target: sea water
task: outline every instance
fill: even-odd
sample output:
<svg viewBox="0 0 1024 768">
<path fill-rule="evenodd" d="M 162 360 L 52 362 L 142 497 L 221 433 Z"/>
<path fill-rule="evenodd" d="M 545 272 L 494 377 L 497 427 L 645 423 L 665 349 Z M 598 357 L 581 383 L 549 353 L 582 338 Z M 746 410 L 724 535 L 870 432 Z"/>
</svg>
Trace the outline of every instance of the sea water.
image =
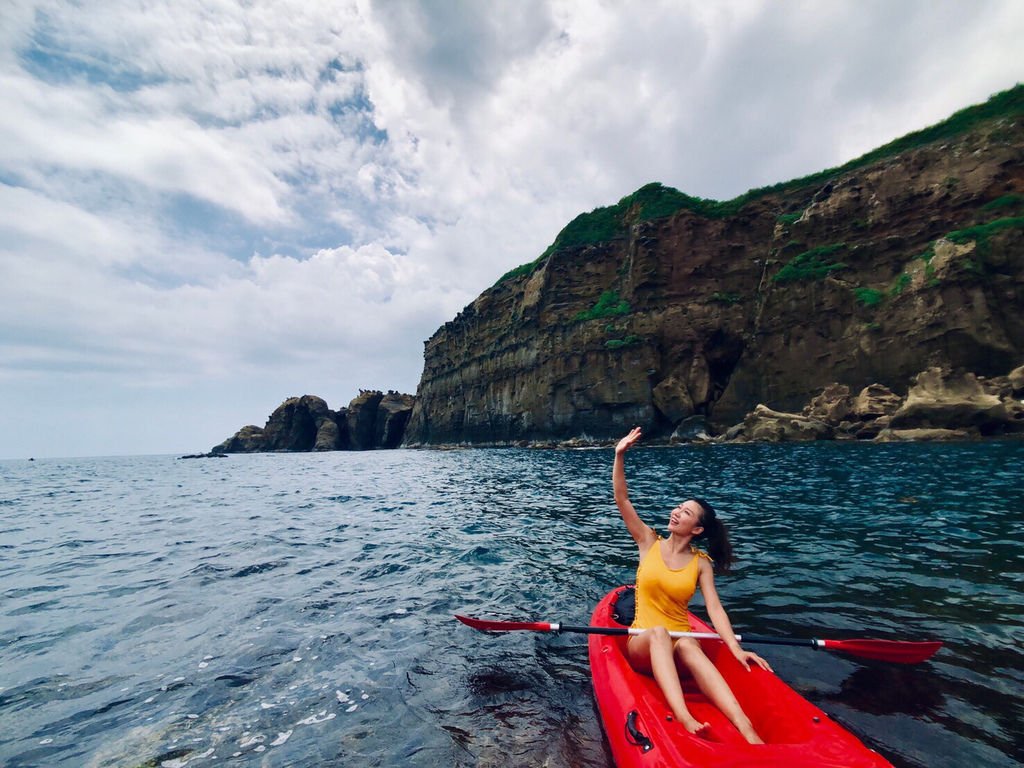
<svg viewBox="0 0 1024 768">
<path fill-rule="evenodd" d="M 590 688 L 585 636 L 529 633 L 482 634 L 456 623 L 452 614 L 587 623 L 593 606 L 611 587 L 632 581 L 637 554 L 611 499 L 611 449 L 531 451 L 525 449 L 245 455 L 188 461 L 169 456 L 0 462 L 0 764 L 7 766 L 612 766 Z M 800 648 L 759 646 L 783 679 L 899 767 L 1012 766 L 1024 762 L 1024 442 L 938 445 L 756 445 L 633 449 L 626 462 L 631 496 L 646 522 L 663 531 L 671 506 L 690 495 L 708 498 L 729 524 L 738 561 L 732 574 L 717 579 L 720 595 L 738 631 L 799 637 L 941 639 L 946 645 L 929 663 L 909 667 Z"/>
</svg>

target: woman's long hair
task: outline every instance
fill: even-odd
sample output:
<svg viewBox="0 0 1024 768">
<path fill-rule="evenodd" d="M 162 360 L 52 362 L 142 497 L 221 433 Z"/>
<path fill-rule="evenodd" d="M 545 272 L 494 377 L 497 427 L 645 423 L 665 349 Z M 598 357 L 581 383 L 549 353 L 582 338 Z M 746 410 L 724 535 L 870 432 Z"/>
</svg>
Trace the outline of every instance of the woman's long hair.
<svg viewBox="0 0 1024 768">
<path fill-rule="evenodd" d="M 713 560 L 715 573 L 726 573 L 730 570 L 734 559 L 726 525 L 718 519 L 714 508 L 705 500 L 698 498 L 693 498 L 703 510 L 701 521 L 704 530 L 694 538 L 699 541 L 705 541 L 709 555 Z"/>
</svg>

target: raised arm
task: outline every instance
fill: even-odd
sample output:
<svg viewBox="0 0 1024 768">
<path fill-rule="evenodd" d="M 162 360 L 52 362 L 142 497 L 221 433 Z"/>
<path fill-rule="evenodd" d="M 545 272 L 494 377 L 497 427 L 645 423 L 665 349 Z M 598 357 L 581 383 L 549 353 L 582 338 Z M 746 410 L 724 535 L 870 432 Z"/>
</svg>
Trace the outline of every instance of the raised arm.
<svg viewBox="0 0 1024 768">
<path fill-rule="evenodd" d="M 629 498 L 625 474 L 624 458 L 625 452 L 640 440 L 642 430 L 637 426 L 626 437 L 622 438 L 616 446 L 612 477 L 615 502 L 628 530 L 643 554 L 657 538 L 655 532 L 641 520 Z"/>
</svg>

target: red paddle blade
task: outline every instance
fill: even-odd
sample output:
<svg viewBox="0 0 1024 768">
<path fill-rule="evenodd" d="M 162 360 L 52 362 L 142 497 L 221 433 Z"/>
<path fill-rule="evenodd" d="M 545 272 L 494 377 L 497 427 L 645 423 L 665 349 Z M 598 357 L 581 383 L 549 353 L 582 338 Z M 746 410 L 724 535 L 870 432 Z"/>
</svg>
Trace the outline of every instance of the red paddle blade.
<svg viewBox="0 0 1024 768">
<path fill-rule="evenodd" d="M 475 629 L 483 631 L 512 631 L 521 630 L 547 632 L 555 631 L 550 622 L 527 622 L 505 621 L 495 621 L 479 619 L 456 614 L 455 617 L 461 622 Z"/>
<path fill-rule="evenodd" d="M 861 657 L 886 661 L 890 662 L 910 664 L 922 662 L 932 657 L 943 644 L 939 641 L 914 642 L 906 641 L 896 641 L 873 639 L 854 639 L 850 640 L 822 640 L 826 649 L 835 650 Z"/>
</svg>

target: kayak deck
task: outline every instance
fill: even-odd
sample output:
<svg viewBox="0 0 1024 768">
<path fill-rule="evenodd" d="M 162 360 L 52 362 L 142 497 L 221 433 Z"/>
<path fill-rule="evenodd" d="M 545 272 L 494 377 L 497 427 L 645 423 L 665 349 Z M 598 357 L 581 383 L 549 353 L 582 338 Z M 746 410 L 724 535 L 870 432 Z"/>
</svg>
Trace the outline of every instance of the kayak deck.
<svg viewBox="0 0 1024 768">
<path fill-rule="evenodd" d="M 713 766 L 723 768 L 782 766 L 798 768 L 893 768 L 890 764 L 770 672 L 754 667 L 748 673 L 736 660 L 720 640 L 700 640 L 703 649 L 724 677 L 766 745 L 749 745 L 721 712 L 699 691 L 691 677 L 682 680 L 687 707 L 697 720 L 710 723 L 710 729 L 699 737 L 690 734 L 672 718 L 670 710 L 654 678 L 633 671 L 625 655 L 625 636 L 590 635 L 588 645 L 594 690 L 607 737 L 618 768 L 637 766 L 684 768 L 691 766 Z M 629 587 L 612 590 L 597 606 L 590 622 L 596 626 L 622 626 L 614 617 L 616 600 Z M 714 631 L 691 613 L 690 620 L 694 631 Z"/>
</svg>

